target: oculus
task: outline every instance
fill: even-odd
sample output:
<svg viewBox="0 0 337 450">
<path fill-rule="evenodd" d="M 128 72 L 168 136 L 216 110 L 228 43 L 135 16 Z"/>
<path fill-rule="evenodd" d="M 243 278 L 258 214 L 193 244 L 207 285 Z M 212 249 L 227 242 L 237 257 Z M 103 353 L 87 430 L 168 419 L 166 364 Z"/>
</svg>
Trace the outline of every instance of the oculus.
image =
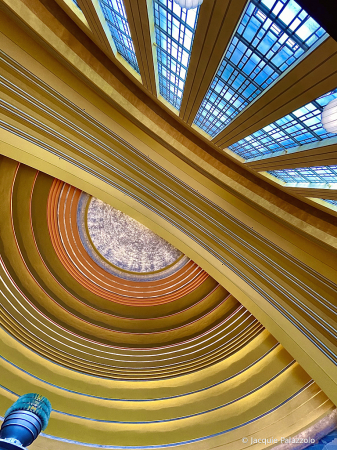
<svg viewBox="0 0 337 450">
<path fill-rule="evenodd" d="M 98 253 L 107 261 L 119 268 L 128 272 L 145 273 L 160 271 L 170 266 L 183 256 L 181 252 L 148 228 L 126 214 L 116 209 L 96 198 L 89 198 L 86 209 L 86 224 L 89 236 L 92 244 Z"/>
</svg>

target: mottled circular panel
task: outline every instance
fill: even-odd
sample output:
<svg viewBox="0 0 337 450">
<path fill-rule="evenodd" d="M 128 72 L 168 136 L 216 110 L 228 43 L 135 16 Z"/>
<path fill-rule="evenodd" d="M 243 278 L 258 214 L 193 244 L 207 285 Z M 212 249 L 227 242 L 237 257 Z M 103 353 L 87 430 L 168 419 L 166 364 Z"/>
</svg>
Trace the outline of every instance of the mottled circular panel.
<svg viewBox="0 0 337 450">
<path fill-rule="evenodd" d="M 89 234 L 93 244 L 99 253 L 107 260 L 114 265 L 124 270 L 141 273 L 146 273 L 160 270 L 174 263 L 182 254 L 180 251 L 136 220 L 96 198 L 92 198 L 89 204 L 87 212 L 87 225 Z"/>
</svg>

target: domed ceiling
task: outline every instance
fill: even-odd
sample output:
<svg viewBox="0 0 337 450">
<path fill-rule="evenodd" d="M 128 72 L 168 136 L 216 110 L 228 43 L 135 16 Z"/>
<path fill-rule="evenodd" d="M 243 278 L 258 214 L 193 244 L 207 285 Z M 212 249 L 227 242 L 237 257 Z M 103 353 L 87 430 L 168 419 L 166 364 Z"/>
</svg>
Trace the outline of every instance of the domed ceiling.
<svg viewBox="0 0 337 450">
<path fill-rule="evenodd" d="M 93 448 L 98 445 L 108 448 L 140 448 L 189 445 L 211 448 L 216 444 L 222 448 L 234 442 L 241 448 L 243 435 L 252 438 L 258 433 L 268 436 L 296 435 L 320 419 L 319 431 L 328 431 L 334 425 L 333 405 L 310 377 L 263 326 L 228 292 L 195 263 L 170 244 L 132 218 L 97 199 L 65 183 L 3 157 L 0 166 L 2 213 L 0 219 L 1 241 L 1 283 L 4 296 L 0 317 L 2 343 L 0 394 L 4 408 L 25 391 L 37 391 L 51 399 L 53 411 L 43 446 L 50 448 L 60 445 L 81 448 L 81 443 Z M 38 441 L 31 448 L 40 448 Z"/>
<path fill-rule="evenodd" d="M 31 446 L 32 450 L 139 449 L 169 448 L 198 450 L 302 449 L 337 427 L 336 395 L 337 239 L 337 133 L 325 130 L 320 119 L 323 109 L 337 98 L 337 42 L 303 5 L 306 0 L 204 0 L 198 9 L 182 9 L 172 0 L 0 0 L 0 385 L 0 416 L 22 394 L 35 391 L 51 400 L 53 410 L 47 431 Z"/>
</svg>

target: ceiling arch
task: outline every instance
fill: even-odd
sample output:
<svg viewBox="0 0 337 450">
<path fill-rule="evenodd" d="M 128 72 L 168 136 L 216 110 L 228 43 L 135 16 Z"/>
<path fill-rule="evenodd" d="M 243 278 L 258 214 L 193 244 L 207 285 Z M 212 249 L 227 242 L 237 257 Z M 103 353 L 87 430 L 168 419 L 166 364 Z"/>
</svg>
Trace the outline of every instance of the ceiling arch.
<svg viewBox="0 0 337 450">
<path fill-rule="evenodd" d="M 65 440 L 74 445 L 103 445 L 113 449 L 123 445 L 133 448 L 196 445 L 205 441 L 210 445 L 223 435 L 222 446 L 234 439 L 240 442 L 236 430 L 241 427 L 247 435 L 268 428 L 268 433 L 284 432 L 280 424 L 286 419 L 288 432 L 294 433 L 332 413 L 333 405 L 313 380 L 271 334 L 230 294 L 211 277 L 199 268 L 194 276 L 188 276 L 189 268 L 198 267 L 187 259 L 184 265 L 158 279 L 148 281 L 146 272 L 133 281 L 101 269 L 102 280 L 94 274 L 94 262 L 84 247 L 79 258 L 80 240 L 75 237 L 80 225 L 75 219 L 80 195 L 78 191 L 47 175 L 3 157 L 0 164 L 3 214 L 0 219 L 1 239 L 1 281 L 2 305 L 0 317 L 2 342 L 0 394 L 4 407 L 16 396 L 27 390 L 37 390 L 52 401 L 53 410 L 47 436 L 60 444 Z M 91 264 L 90 274 L 96 288 L 103 282 L 110 282 L 108 297 L 94 291 L 87 277 L 77 278 L 73 268 L 83 271 L 85 262 Z M 156 292 L 163 282 L 175 293 L 174 297 L 158 304 Z M 133 288 L 138 288 L 137 296 L 142 302 L 132 302 Z M 182 269 L 185 289 L 178 289 Z M 122 284 L 126 288 L 123 299 L 117 291 Z M 308 409 L 317 411 L 308 417 Z M 56 234 L 61 237 L 56 246 Z"/>
<path fill-rule="evenodd" d="M 253 437 L 267 429 L 270 436 L 295 435 L 323 421 L 329 421 L 336 402 L 336 224 L 334 211 L 305 198 L 310 191 L 305 186 L 296 191 L 258 173 L 263 162 L 245 163 L 224 146 L 255 131 L 336 87 L 335 44 L 331 37 L 323 40 L 232 122 L 232 126 L 215 143 L 190 124 L 192 105 L 182 101 L 182 117 L 157 98 L 151 63 L 142 84 L 117 57 L 97 35 L 72 2 L 35 0 L 3 0 L 0 24 L 1 200 L 4 212 L 1 216 L 1 363 L 3 378 L 0 394 L 4 408 L 26 390 L 38 390 L 52 399 L 54 411 L 44 448 L 126 447 L 181 446 L 230 448 L 233 443 L 243 449 L 242 435 Z M 170 267 L 164 276 L 140 281 L 108 269 L 103 259 L 94 259 L 81 240 L 77 217 L 81 194 L 96 197 L 139 221 L 186 255 L 183 264 Z M 186 76 L 186 91 L 192 99 L 201 76 L 202 42 L 229 41 L 245 5 L 228 1 L 221 17 L 218 0 L 209 11 L 205 0 L 203 10 L 209 12 L 199 18 L 213 36 L 197 29 L 190 61 L 196 71 L 195 82 Z M 146 15 L 139 22 L 134 14 L 129 33 L 139 31 L 134 53 L 143 63 L 153 42 Z M 302 152 L 304 167 L 320 156 L 315 145 Z M 209 55 L 209 70 L 214 72 L 223 50 Z M 125 2 L 127 16 L 134 10 L 130 2 Z M 289 164 L 294 164 L 293 153 L 285 155 Z M 144 11 L 145 2 L 137 1 L 138 11 Z M 332 142 L 328 158 L 334 158 Z M 321 198 L 329 196 L 322 188 Z"/>
</svg>

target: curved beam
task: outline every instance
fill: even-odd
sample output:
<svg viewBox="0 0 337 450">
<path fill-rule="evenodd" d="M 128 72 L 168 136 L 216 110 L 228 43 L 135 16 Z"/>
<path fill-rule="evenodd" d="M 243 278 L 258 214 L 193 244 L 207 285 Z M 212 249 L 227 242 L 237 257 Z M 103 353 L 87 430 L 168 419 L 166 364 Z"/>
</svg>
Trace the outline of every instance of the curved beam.
<svg viewBox="0 0 337 450">
<path fill-rule="evenodd" d="M 94 42 L 110 57 L 114 59 L 117 51 L 111 36 L 109 29 L 99 5 L 98 0 L 78 0 L 79 5 L 86 18 L 90 28 L 92 30 Z"/>
<path fill-rule="evenodd" d="M 187 76 L 185 84 L 180 112 L 180 117 L 186 122 L 191 125 L 206 94 L 224 53 L 228 45 L 246 4 L 248 0 L 205 0 L 200 8 L 199 16 L 193 44 Z"/>
<path fill-rule="evenodd" d="M 157 90 L 156 71 L 153 50 L 154 41 L 153 37 L 154 29 L 153 18 L 151 23 L 150 16 L 149 16 L 152 9 L 151 4 L 148 0 L 124 0 L 124 4 L 130 29 L 132 39 L 134 46 L 143 85 L 152 95 L 157 96 Z"/>
<path fill-rule="evenodd" d="M 337 165 L 337 138 L 332 138 L 321 141 L 312 143 L 289 149 L 285 152 L 278 152 L 272 155 L 267 155 L 263 158 L 249 160 L 244 164 L 251 169 L 258 171 L 266 171 L 291 168 L 320 166 Z"/>
</svg>

